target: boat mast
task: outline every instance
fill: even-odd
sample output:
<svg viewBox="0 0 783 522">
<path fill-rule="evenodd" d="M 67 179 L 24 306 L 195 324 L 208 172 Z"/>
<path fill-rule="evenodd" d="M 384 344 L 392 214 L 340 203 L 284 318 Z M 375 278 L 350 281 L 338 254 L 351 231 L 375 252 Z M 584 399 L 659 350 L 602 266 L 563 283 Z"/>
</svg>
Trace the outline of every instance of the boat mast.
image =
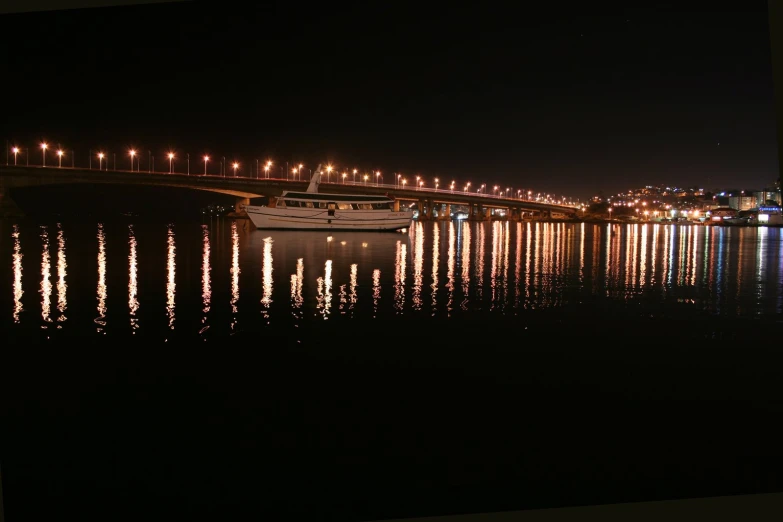
<svg viewBox="0 0 783 522">
<path fill-rule="evenodd" d="M 308 193 L 318 193 L 318 187 L 320 183 L 321 175 L 322 174 L 321 169 L 322 165 L 319 163 L 312 177 L 309 185 L 306 191 Z"/>
</svg>

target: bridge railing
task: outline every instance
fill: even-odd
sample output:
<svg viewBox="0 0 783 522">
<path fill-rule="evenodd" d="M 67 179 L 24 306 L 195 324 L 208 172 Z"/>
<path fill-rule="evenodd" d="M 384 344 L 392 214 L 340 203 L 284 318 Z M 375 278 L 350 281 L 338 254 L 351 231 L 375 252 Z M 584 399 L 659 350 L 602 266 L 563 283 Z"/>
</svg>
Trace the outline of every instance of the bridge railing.
<svg viewBox="0 0 783 522">
<path fill-rule="evenodd" d="M 334 180 L 322 178 L 321 185 L 367 187 L 395 190 L 402 190 L 427 194 L 449 194 L 465 196 L 476 196 L 484 198 L 493 198 L 506 201 L 532 202 L 537 203 L 575 209 L 581 205 L 570 203 L 564 203 L 549 199 L 535 198 L 526 197 L 524 192 L 513 195 L 504 194 L 505 190 L 492 193 L 485 192 L 479 189 L 474 191 L 435 187 L 430 187 L 423 185 L 415 186 L 399 183 L 390 184 L 376 181 L 359 181 L 343 179 Z M 77 171 L 115 172 L 125 174 L 190 176 L 205 179 L 220 179 L 265 180 L 279 182 L 302 183 L 309 183 L 309 180 L 300 179 L 296 176 L 280 177 L 273 176 L 266 172 L 259 175 L 246 175 L 235 170 L 222 174 L 195 172 L 177 172 L 174 167 L 167 171 L 137 168 L 132 170 L 112 167 L 102 164 L 107 162 L 100 162 L 98 167 L 82 167 L 57 164 L 53 165 L 18 164 L 6 163 L 9 167 L 37 169 Z"/>
</svg>

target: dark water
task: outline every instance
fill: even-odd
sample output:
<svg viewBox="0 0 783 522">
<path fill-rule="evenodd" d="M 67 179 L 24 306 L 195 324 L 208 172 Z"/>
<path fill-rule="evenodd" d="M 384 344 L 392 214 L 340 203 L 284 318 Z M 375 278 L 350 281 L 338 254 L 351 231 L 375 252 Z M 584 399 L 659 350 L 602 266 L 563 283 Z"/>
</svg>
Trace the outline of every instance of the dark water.
<svg viewBox="0 0 783 522">
<path fill-rule="evenodd" d="M 177 223 L 0 220 L 0 328 L 2 335 L 2 472 L 8 520 L 32 520 L 57 513 L 83 519 L 259 518 L 325 520 L 362 520 L 783 490 L 780 418 L 782 407 L 783 246 L 780 229 L 645 225 L 473 223 L 417 223 L 406 233 L 251 231 L 243 220 Z"/>
</svg>

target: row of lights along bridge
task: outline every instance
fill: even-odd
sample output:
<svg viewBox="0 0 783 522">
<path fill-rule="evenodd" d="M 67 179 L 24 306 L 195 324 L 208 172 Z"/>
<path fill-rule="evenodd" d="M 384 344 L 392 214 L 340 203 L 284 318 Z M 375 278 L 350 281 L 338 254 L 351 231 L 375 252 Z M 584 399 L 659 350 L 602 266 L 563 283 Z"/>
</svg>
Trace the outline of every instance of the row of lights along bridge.
<svg viewBox="0 0 783 522">
<path fill-rule="evenodd" d="M 575 206 L 580 203 L 569 200 L 564 196 L 557 198 L 550 194 L 535 193 L 531 190 L 518 189 L 514 191 L 510 187 L 503 190 L 495 184 L 492 194 L 487 193 L 486 184 L 481 184 L 475 191 L 476 193 L 501 197 Z M 381 171 L 374 171 L 371 175 L 367 173 L 359 174 L 358 169 L 352 169 L 351 173 L 345 172 L 339 173 L 331 164 L 325 167 L 326 183 L 330 183 L 332 174 L 336 177 L 336 182 L 366 185 L 368 181 L 377 186 L 383 186 L 383 177 Z M 300 181 L 305 169 L 312 175 L 312 169 L 306 169 L 302 163 L 289 168 L 286 161 L 285 180 Z M 472 193 L 470 181 L 466 182 L 462 191 L 456 190 L 456 181 L 452 181 L 445 190 L 441 188 L 440 180 L 436 176 L 433 185 L 435 191 Z M 98 170 L 109 170 L 108 154 L 100 151 L 95 153 L 89 152 L 89 168 L 92 169 L 92 159 L 98 159 Z M 259 178 L 262 169 L 266 179 L 275 179 L 270 174 L 275 164 L 269 159 L 263 165 L 256 159 L 255 175 L 250 178 Z M 140 172 L 140 163 L 141 157 L 138 151 L 131 149 L 127 152 L 130 172 Z M 6 149 L 13 155 L 13 164 L 18 165 L 18 156 L 24 152 L 27 166 L 29 166 L 29 152 L 15 145 Z M 165 156 L 169 164 L 168 174 L 179 174 L 175 169 L 177 157 L 174 152 L 168 152 Z M 394 188 L 405 188 L 409 185 L 407 178 L 398 173 L 394 175 L 395 181 Z M 47 152 L 51 147 L 44 142 L 40 144 L 42 167 L 46 167 Z M 154 156 L 148 150 L 147 173 L 156 173 L 154 165 Z M 61 147 L 54 152 L 57 158 L 59 168 L 63 168 L 62 161 L 66 153 Z M 432 187 L 425 187 L 425 181 L 417 174 L 415 188 L 432 190 Z M 212 158 L 205 154 L 201 159 L 204 165 L 203 175 L 208 176 L 208 165 Z M 234 178 L 239 176 L 240 163 L 235 161 L 231 163 Z M 220 163 L 220 176 L 225 176 L 225 156 Z M 190 156 L 186 154 L 187 169 L 186 174 L 190 175 Z M 71 168 L 75 168 L 75 153 L 71 151 Z M 114 165 L 112 170 L 116 170 L 116 154 L 113 154 Z M 358 173 L 360 177 L 359 183 L 355 180 Z M 10 155 L 6 163 L 10 165 Z"/>
</svg>

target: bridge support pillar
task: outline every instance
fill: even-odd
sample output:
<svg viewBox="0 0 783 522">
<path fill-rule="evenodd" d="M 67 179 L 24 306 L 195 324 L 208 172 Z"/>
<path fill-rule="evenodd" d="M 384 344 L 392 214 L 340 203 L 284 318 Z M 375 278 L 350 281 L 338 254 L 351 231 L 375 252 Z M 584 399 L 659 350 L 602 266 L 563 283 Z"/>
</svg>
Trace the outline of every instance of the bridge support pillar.
<svg viewBox="0 0 783 522">
<path fill-rule="evenodd" d="M 418 218 L 419 221 L 426 221 L 430 219 L 431 208 L 428 208 L 426 200 L 419 200 L 418 203 L 418 211 L 419 209 Z"/>
<path fill-rule="evenodd" d="M 436 205 L 433 200 L 428 200 L 427 203 L 428 210 L 428 214 L 431 220 L 435 220 L 439 218 L 441 214 L 441 205 Z"/>
<path fill-rule="evenodd" d="M 244 207 L 250 204 L 249 198 L 237 198 L 235 202 L 235 207 L 234 212 L 238 215 L 245 215 L 246 212 Z"/>
<path fill-rule="evenodd" d="M 485 208 L 483 212 L 483 220 L 491 220 L 491 209 L 487 208 Z"/>
<path fill-rule="evenodd" d="M 440 212 L 438 218 L 440 220 L 450 220 L 451 216 L 451 204 L 447 204 L 443 205 L 444 209 L 443 212 Z"/>
</svg>

